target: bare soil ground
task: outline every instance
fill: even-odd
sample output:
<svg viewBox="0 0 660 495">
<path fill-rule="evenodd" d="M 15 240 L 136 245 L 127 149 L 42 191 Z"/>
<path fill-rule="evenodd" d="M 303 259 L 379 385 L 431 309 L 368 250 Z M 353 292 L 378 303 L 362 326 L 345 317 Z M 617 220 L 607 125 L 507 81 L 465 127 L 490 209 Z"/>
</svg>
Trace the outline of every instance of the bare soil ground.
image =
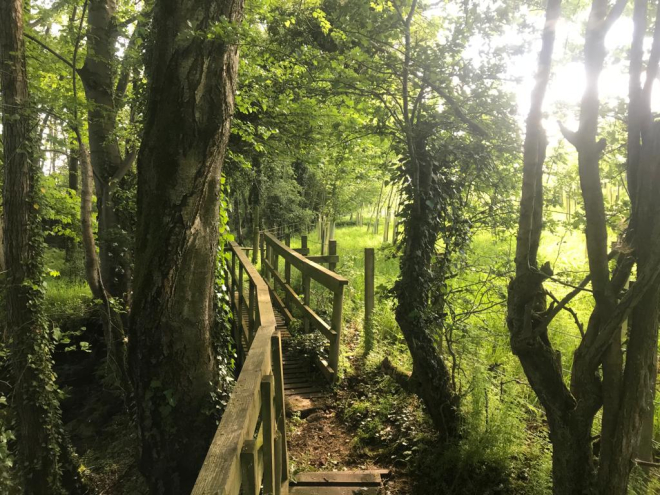
<svg viewBox="0 0 660 495">
<path fill-rule="evenodd" d="M 338 405 L 351 393 L 350 386 L 351 381 L 346 381 L 343 386 L 333 390 L 325 399 L 307 400 L 298 400 L 295 396 L 287 402 L 288 422 L 288 443 L 291 473 L 295 480 L 295 473 L 307 471 L 336 471 L 387 470 L 391 473 L 384 478 L 385 483 L 383 495 L 410 495 L 410 481 L 400 470 L 376 461 L 363 449 L 354 448 L 355 433 L 339 418 Z M 349 328 L 345 340 L 349 342 L 347 351 L 351 354 L 357 344 L 357 339 L 350 338 L 355 335 L 355 329 Z M 360 368 L 359 359 L 349 356 L 350 367 Z"/>
</svg>

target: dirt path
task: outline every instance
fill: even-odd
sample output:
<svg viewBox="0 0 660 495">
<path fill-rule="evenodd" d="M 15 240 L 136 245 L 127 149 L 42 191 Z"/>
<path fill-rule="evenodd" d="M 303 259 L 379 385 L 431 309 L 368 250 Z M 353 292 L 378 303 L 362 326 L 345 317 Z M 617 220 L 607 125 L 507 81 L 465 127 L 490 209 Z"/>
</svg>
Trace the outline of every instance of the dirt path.
<svg viewBox="0 0 660 495">
<path fill-rule="evenodd" d="M 406 495 L 410 493 L 408 480 L 394 468 L 374 460 L 363 450 L 354 447 L 355 433 L 341 421 L 340 413 L 341 405 L 352 392 L 347 386 L 352 381 L 348 380 L 322 399 L 300 402 L 293 401 L 288 404 L 290 415 L 288 421 L 288 442 L 291 472 L 295 478 L 295 473 L 309 471 L 380 470 L 386 470 L 390 472 L 382 495 Z M 359 372 L 359 361 L 354 354 L 357 344 L 357 334 L 355 329 L 349 328 L 345 340 L 347 346 L 348 360 L 351 364 L 351 373 Z"/>
</svg>

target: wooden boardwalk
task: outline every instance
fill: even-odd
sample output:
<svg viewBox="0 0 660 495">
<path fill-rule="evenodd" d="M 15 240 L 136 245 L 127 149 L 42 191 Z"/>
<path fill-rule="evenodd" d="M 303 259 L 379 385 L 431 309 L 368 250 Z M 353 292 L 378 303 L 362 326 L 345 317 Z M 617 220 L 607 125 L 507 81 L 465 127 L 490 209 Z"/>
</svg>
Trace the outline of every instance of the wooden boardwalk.
<svg viewBox="0 0 660 495">
<path fill-rule="evenodd" d="M 277 330 L 281 333 L 283 353 L 284 386 L 288 412 L 303 411 L 307 409 L 313 409 L 315 402 L 325 399 L 330 395 L 330 390 L 326 381 L 320 373 L 306 357 L 295 351 L 290 344 L 291 336 L 286 325 L 285 319 L 280 312 L 276 311 Z"/>
<path fill-rule="evenodd" d="M 269 234 L 264 234 L 265 248 L 261 249 L 265 281 L 243 251 L 234 241 L 230 243 L 231 263 L 227 273 L 232 298 L 231 305 L 235 320 L 233 325 L 240 372 L 226 410 L 207 454 L 193 491 L 193 495 L 210 494 L 241 495 L 374 495 L 382 493 L 381 471 L 354 471 L 303 473 L 293 476 L 289 469 L 286 418 L 293 412 L 313 411 L 333 396 L 330 386 L 336 381 L 339 362 L 342 322 L 343 288 L 349 281 L 291 249 Z M 287 325 L 293 318 L 294 310 L 302 314 L 306 332 L 319 331 L 330 343 L 327 360 L 319 356 L 315 361 L 304 355 L 293 343 Z M 333 293 L 332 320 L 326 323 L 310 306 L 310 287 L 311 279 Z M 291 268 L 301 271 L 304 296 L 300 298 L 291 285 Z M 279 271 L 279 257 L 284 260 L 284 274 Z M 329 257 L 328 263 L 336 262 L 336 257 Z M 275 289 L 285 293 L 281 297 Z"/>
</svg>

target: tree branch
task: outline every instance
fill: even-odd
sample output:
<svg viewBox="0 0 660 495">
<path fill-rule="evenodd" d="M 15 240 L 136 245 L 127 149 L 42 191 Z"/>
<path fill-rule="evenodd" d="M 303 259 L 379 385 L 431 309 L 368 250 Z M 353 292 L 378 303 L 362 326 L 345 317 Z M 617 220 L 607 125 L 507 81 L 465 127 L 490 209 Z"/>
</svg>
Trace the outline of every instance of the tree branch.
<svg viewBox="0 0 660 495">
<path fill-rule="evenodd" d="M 456 99 L 438 85 L 432 82 L 424 75 L 415 74 L 420 80 L 434 91 L 450 106 L 456 117 L 467 125 L 472 132 L 484 138 L 488 138 L 488 134 L 483 127 L 473 120 L 469 118 L 461 108 Z"/>
<path fill-rule="evenodd" d="M 619 18 L 622 14 L 629 0 L 618 0 L 612 8 L 607 16 L 605 20 L 605 31 L 606 33 Z"/>
<path fill-rule="evenodd" d="M 63 56 L 53 49 L 37 38 L 25 32 L 24 37 L 32 41 L 53 55 L 61 61 L 70 67 L 70 68 L 75 69 L 75 68 L 72 62 Z"/>
</svg>

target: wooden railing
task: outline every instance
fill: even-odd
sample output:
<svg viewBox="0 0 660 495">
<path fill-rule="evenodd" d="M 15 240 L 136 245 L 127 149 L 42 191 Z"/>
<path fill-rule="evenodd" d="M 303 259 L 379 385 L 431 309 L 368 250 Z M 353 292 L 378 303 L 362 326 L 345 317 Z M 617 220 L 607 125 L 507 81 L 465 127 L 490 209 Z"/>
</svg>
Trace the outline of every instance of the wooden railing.
<svg viewBox="0 0 660 495">
<path fill-rule="evenodd" d="M 323 334 L 329 341 L 329 351 L 327 361 L 319 355 L 318 363 L 322 372 L 331 383 L 336 380 L 339 363 L 341 334 L 342 328 L 342 315 L 344 286 L 348 284 L 348 280 L 313 261 L 287 246 L 271 234 L 266 232 L 263 236 L 262 253 L 262 267 L 265 279 L 271 290 L 273 303 L 280 311 L 288 322 L 294 319 L 291 309 L 296 308 L 302 314 L 306 332 L 310 330 L 310 325 Z M 311 299 L 311 280 L 314 280 L 333 293 L 332 315 L 331 321 L 327 322 L 310 307 Z M 297 269 L 301 273 L 303 298 L 301 299 L 291 284 L 291 268 Z M 330 263 L 336 263 L 337 258 L 334 254 L 326 260 L 318 260 Z M 284 262 L 284 273 L 280 272 L 280 256 Z M 278 288 L 282 290 L 284 299 L 276 292 Z"/>
<path fill-rule="evenodd" d="M 235 336 L 242 360 L 242 368 L 219 426 L 216 432 L 193 490 L 194 495 L 220 494 L 229 495 L 288 494 L 289 473 L 286 434 L 281 336 L 276 330 L 276 322 L 268 287 L 241 247 L 232 241 L 229 247 L 231 254 L 228 280 L 230 284 Z"/>
</svg>

